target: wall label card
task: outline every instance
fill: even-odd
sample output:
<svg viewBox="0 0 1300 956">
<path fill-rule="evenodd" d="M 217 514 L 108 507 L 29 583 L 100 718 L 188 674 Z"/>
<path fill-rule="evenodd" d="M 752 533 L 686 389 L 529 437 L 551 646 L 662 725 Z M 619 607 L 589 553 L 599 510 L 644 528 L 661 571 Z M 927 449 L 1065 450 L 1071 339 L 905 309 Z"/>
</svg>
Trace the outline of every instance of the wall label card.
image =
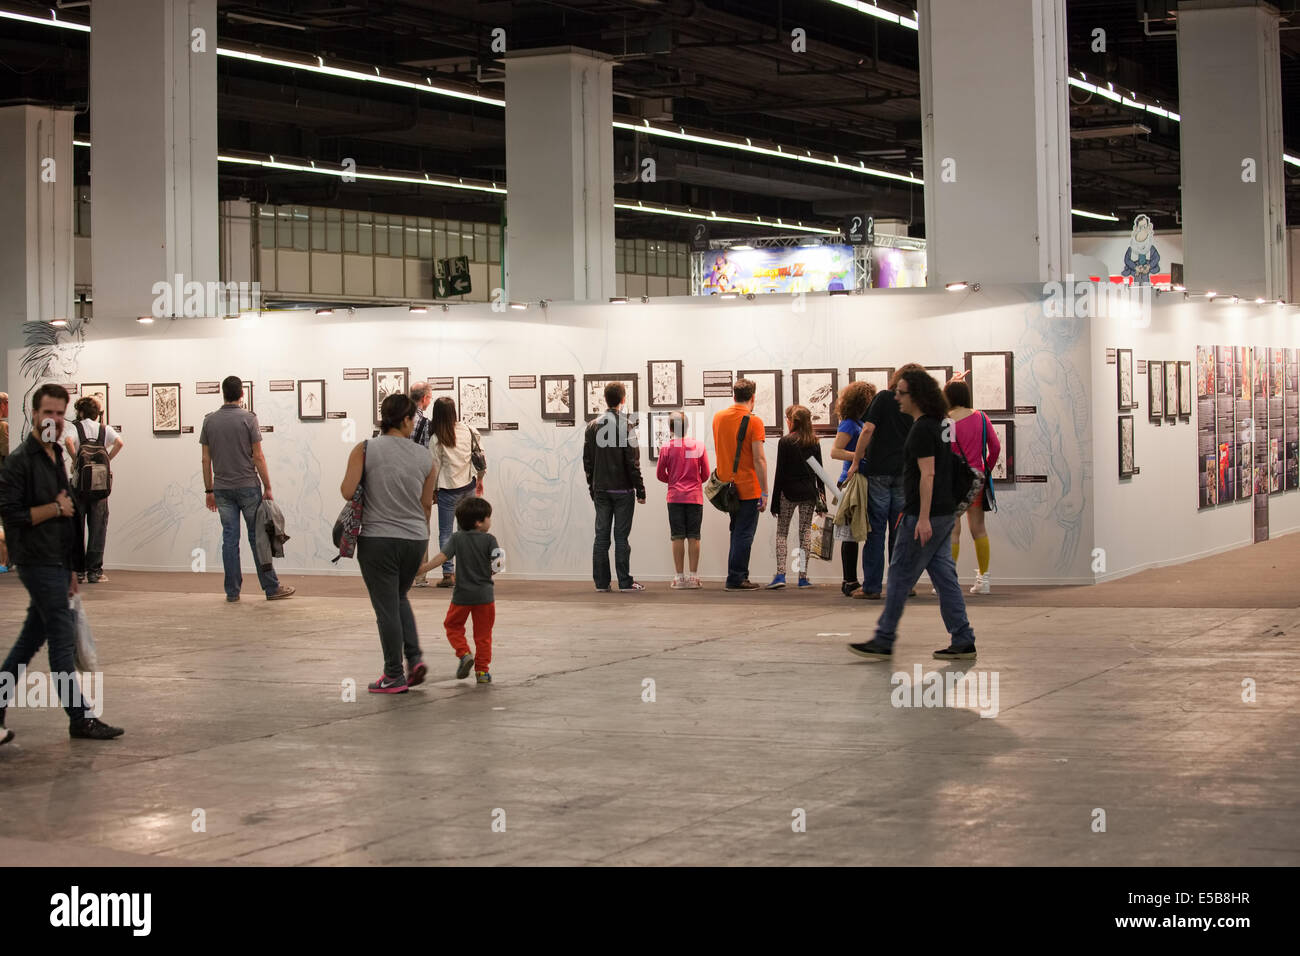
<svg viewBox="0 0 1300 956">
<path fill-rule="evenodd" d="M 558 420 L 554 423 L 557 428 L 566 427 L 575 427 L 576 423 L 575 420 Z"/>
<path fill-rule="evenodd" d="M 1137 360 L 1137 374 L 1147 374 L 1147 360 Z"/>
<path fill-rule="evenodd" d="M 295 380 L 271 380 L 269 384 L 269 390 L 273 392 L 287 391 L 290 392 L 295 390 Z"/>
<path fill-rule="evenodd" d="M 196 394 L 216 394 L 220 392 L 221 388 L 219 382 L 196 382 Z"/>
<path fill-rule="evenodd" d="M 1015 406 L 1014 410 L 1014 414 L 1019 415 L 1032 415 L 1037 414 L 1037 406 L 1028 405 L 1026 406 Z"/>
<path fill-rule="evenodd" d="M 1019 474 L 1015 476 L 1014 481 L 1018 483 L 1046 483 L 1048 479 L 1046 475 L 1029 475 Z"/>
<path fill-rule="evenodd" d="M 717 397 L 732 398 L 733 394 L 732 373 L 728 371 L 703 371 L 703 393 L 705 398 Z"/>
<path fill-rule="evenodd" d="M 258 427 L 261 433 L 269 433 L 274 432 L 274 425 L 262 425 Z"/>
<path fill-rule="evenodd" d="M 331 412 L 327 413 L 327 418 L 332 419 L 348 419 L 348 413 L 344 411 L 341 412 Z"/>
<path fill-rule="evenodd" d="M 534 374 L 533 376 L 509 376 L 508 385 L 509 389 L 533 389 L 537 387 L 537 378 Z"/>
<path fill-rule="evenodd" d="M 1106 364 L 1116 364 L 1117 360 L 1117 349 L 1111 348 L 1106 349 Z"/>
<path fill-rule="evenodd" d="M 128 397 L 147 397 L 150 393 L 149 385 L 147 384 L 129 384 L 125 385 L 125 395 Z"/>
<path fill-rule="evenodd" d="M 189 434 L 194 432 L 194 426 L 181 426 L 181 434 Z"/>
<path fill-rule="evenodd" d="M 683 406 L 705 406 L 705 398 L 692 398 L 683 400 Z"/>
<path fill-rule="evenodd" d="M 519 422 L 495 422 L 490 425 L 490 430 L 519 430 Z"/>
<path fill-rule="evenodd" d="M 455 386 L 454 377 L 430 377 L 428 381 L 431 391 L 455 391 Z"/>
<path fill-rule="evenodd" d="M 370 377 L 370 368 L 345 368 L 343 371 L 343 380 L 368 380 Z"/>
<path fill-rule="evenodd" d="M 65 384 L 63 387 L 67 390 L 70 396 L 73 396 L 79 394 L 79 386 L 76 384 Z"/>
</svg>

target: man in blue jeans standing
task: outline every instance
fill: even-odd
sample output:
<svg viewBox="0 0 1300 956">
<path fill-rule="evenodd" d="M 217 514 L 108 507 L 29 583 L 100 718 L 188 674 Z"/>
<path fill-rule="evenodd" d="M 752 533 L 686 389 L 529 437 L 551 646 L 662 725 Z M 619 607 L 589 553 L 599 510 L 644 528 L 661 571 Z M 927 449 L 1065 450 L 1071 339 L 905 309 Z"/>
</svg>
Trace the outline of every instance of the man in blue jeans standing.
<svg viewBox="0 0 1300 956">
<path fill-rule="evenodd" d="M 951 539 L 956 519 L 952 483 L 953 455 L 943 429 L 948 406 L 938 383 L 922 369 L 907 369 L 897 379 L 894 390 L 901 409 L 915 420 L 904 445 L 904 504 L 890 566 L 885 604 L 872 640 L 848 646 L 854 654 L 872 660 L 891 660 L 897 627 L 909 593 L 923 571 L 927 571 L 938 593 L 941 613 L 951 645 L 933 653 L 934 658 L 946 660 L 976 660 L 975 636 L 969 622 L 951 551 Z"/>
<path fill-rule="evenodd" d="M 202 469 L 208 510 L 219 513 L 223 531 L 222 550 L 227 603 L 239 602 L 242 583 L 239 546 L 241 514 L 246 527 L 250 546 L 256 556 L 255 515 L 262 499 L 273 499 L 268 469 L 263 453 L 258 420 L 254 414 L 239 407 L 244 392 L 239 376 L 230 376 L 222 381 L 223 406 L 204 417 L 199 439 L 202 447 Z M 259 582 L 269 601 L 289 598 L 296 589 L 280 584 L 273 569 L 262 570 L 258 567 Z"/>
<path fill-rule="evenodd" d="M 640 468 L 639 450 L 634 424 L 620 411 L 626 399 L 626 387 L 619 382 L 609 382 L 603 391 L 608 410 L 590 423 L 584 436 L 584 470 L 595 509 L 595 537 L 593 549 L 593 579 L 598 592 L 612 591 L 609 552 L 612 531 L 619 593 L 641 592 L 646 589 L 631 575 L 629 538 L 635 504 L 645 504 L 646 492 Z"/>
<path fill-rule="evenodd" d="M 715 413 L 712 424 L 716 454 L 715 469 L 720 480 L 734 482 L 739 498 L 739 508 L 730 515 L 730 543 L 725 590 L 730 591 L 755 591 L 761 587 L 749 580 L 749 562 L 760 513 L 766 510 L 768 489 L 767 468 L 764 446 L 766 424 L 754 414 L 756 386 L 754 381 L 740 377 L 733 384 L 734 405 Z"/>
</svg>

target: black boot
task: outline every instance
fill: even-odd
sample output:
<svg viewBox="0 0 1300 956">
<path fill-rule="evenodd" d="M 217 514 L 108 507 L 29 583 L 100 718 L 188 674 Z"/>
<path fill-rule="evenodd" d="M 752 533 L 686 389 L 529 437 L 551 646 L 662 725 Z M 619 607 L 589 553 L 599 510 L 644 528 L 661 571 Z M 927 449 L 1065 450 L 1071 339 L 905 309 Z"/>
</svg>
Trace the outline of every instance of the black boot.
<svg viewBox="0 0 1300 956">
<path fill-rule="evenodd" d="M 96 718 L 89 717 L 78 720 L 72 720 L 69 726 L 70 737 L 75 738 L 101 740 L 107 740 L 121 736 L 125 731 L 121 728 L 113 727 Z"/>
</svg>

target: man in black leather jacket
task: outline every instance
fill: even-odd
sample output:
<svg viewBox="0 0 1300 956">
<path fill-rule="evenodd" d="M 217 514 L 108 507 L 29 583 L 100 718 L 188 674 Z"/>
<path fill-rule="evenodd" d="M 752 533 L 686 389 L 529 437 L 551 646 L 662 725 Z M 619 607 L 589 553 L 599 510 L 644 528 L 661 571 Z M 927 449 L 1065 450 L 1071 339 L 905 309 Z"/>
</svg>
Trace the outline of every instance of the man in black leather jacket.
<svg viewBox="0 0 1300 956">
<path fill-rule="evenodd" d="M 77 572 L 84 572 L 84 555 L 61 445 L 69 393 L 60 385 L 46 384 L 34 391 L 32 403 L 33 429 L 10 454 L 0 472 L 0 519 L 4 523 L 7 545 L 30 600 L 27 616 L 19 637 L 0 668 L 0 745 L 14 738 L 13 732 L 4 727 L 6 708 L 18 694 L 26 693 L 26 682 L 19 674 L 48 640 L 52 685 L 60 689 L 59 699 L 70 719 L 69 733 L 73 738 L 110 739 L 124 732 L 90 716 L 75 675 L 76 617 L 68 602 L 78 593 Z"/>
<path fill-rule="evenodd" d="M 628 541 L 634 512 L 634 503 L 645 504 L 646 492 L 640 469 L 639 449 L 634 424 L 620 410 L 626 398 L 626 387 L 618 382 L 609 382 L 604 391 L 608 410 L 590 423 L 585 434 L 583 460 L 589 492 L 595 505 L 596 515 L 595 539 L 593 551 L 593 577 L 597 591 L 611 591 L 609 552 L 612 531 L 615 549 L 615 564 L 620 592 L 644 591 L 644 587 L 633 579 L 630 570 L 630 545 Z"/>
</svg>

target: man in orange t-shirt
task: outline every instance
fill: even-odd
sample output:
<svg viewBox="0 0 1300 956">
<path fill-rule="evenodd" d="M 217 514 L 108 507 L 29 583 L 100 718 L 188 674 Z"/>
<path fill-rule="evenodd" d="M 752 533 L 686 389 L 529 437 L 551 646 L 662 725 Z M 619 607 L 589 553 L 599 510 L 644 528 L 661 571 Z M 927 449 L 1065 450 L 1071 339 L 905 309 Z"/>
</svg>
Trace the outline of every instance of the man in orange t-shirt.
<svg viewBox="0 0 1300 956">
<path fill-rule="evenodd" d="M 749 562 L 752 543 L 757 529 L 759 514 L 766 510 L 768 483 L 764 446 L 765 428 L 763 421 L 753 413 L 756 383 L 743 377 L 735 382 L 733 388 L 735 404 L 715 414 L 712 425 L 716 455 L 716 470 L 720 481 L 735 481 L 740 500 L 740 508 L 730 516 L 730 545 L 726 591 L 757 590 L 760 586 L 749 581 Z M 733 475 L 733 470 L 741 421 L 748 415 L 749 419 L 738 464 Z"/>
</svg>

